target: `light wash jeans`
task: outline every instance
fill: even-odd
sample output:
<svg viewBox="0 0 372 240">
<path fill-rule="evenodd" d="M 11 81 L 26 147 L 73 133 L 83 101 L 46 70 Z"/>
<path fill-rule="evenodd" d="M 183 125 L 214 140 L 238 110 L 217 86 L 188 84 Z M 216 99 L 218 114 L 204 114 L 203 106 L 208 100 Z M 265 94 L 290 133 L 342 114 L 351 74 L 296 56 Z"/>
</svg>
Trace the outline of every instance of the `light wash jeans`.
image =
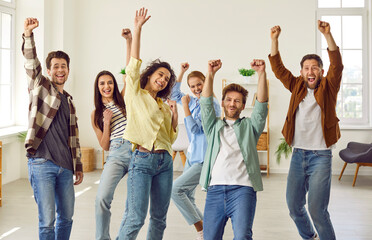
<svg viewBox="0 0 372 240">
<path fill-rule="evenodd" d="M 195 192 L 196 188 L 199 183 L 199 181 L 203 164 L 201 163 L 195 163 L 191 166 L 188 159 L 187 160 L 184 169 L 183 174 L 176 179 L 173 183 L 172 194 L 172 199 L 177 207 L 185 218 L 189 225 L 195 224 L 203 219 L 203 215 L 198 208 L 195 203 Z"/>
<path fill-rule="evenodd" d="M 313 239 L 315 235 L 315 232 L 305 207 L 306 201 L 306 193 L 308 193 L 308 208 L 311 218 L 318 233 L 320 240 L 336 240 L 334 231 L 327 208 L 329 203 L 331 183 L 332 150 L 306 150 L 295 148 L 293 152 L 287 181 L 287 187 L 286 198 L 291 217 L 295 223 L 301 237 L 305 240 Z"/>
<path fill-rule="evenodd" d="M 213 185 L 208 188 L 204 212 L 203 230 L 204 234 L 204 240 L 222 240 L 225 226 L 228 218 L 231 218 L 232 226 L 234 234 L 234 240 L 252 240 L 252 228 L 255 212 L 257 199 L 256 198 L 256 193 L 252 187 L 235 185 Z"/>
<path fill-rule="evenodd" d="M 131 149 L 131 143 L 128 141 L 121 138 L 117 138 L 110 141 L 110 145 L 109 154 L 106 160 L 103 171 L 101 175 L 100 182 L 97 193 L 95 203 L 96 232 L 96 240 L 107 240 L 111 239 L 110 236 L 109 231 L 111 214 L 110 210 L 115 190 L 119 182 L 125 175 L 128 171 L 130 161 L 132 152 Z"/>
<path fill-rule="evenodd" d="M 162 239 L 164 231 L 166 227 L 166 217 L 170 201 L 173 177 L 173 163 L 172 158 L 168 152 L 161 153 L 141 152 L 135 150 L 132 155 L 128 175 L 127 186 L 128 184 L 127 193 L 126 209 L 117 239 L 136 239 L 139 231 L 143 225 L 147 214 L 149 202 L 150 200 L 150 220 L 147 235 L 147 240 L 155 240 Z"/>
<path fill-rule="evenodd" d="M 35 200 L 38 206 L 39 228 L 39 240 L 65 240 L 69 239 L 73 222 L 72 218 L 74 211 L 74 205 L 75 199 L 73 183 L 73 171 L 63 168 L 44 158 L 28 158 L 28 164 L 29 178 L 34 194 Z M 56 225 L 54 225 L 56 219 Z"/>
</svg>

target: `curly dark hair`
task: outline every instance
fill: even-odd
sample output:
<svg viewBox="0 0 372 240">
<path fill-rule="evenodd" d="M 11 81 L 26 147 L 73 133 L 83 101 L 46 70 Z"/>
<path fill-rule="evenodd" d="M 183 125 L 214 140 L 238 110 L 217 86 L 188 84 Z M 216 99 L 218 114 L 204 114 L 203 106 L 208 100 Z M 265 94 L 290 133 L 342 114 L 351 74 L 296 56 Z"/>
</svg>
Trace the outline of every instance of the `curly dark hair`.
<svg viewBox="0 0 372 240">
<path fill-rule="evenodd" d="M 172 89 L 174 85 L 176 80 L 176 76 L 174 72 L 169 63 L 161 61 L 158 58 L 150 63 L 142 73 L 140 77 L 140 85 L 142 89 L 144 89 L 148 81 L 150 76 L 158 69 L 162 67 L 167 69 L 170 73 L 171 75 L 168 82 L 167 86 L 162 90 L 157 93 L 156 97 L 162 98 L 164 100 L 168 98 L 171 93 L 171 89 Z"/>
</svg>

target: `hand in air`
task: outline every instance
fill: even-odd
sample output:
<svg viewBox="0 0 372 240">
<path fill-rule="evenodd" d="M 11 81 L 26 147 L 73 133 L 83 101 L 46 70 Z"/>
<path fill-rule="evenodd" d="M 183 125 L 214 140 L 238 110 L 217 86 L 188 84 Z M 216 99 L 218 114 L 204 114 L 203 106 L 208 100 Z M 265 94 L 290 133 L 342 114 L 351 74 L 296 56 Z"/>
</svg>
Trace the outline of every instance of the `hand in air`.
<svg viewBox="0 0 372 240">
<path fill-rule="evenodd" d="M 208 63 L 208 72 L 213 74 L 213 75 L 222 67 L 222 63 L 220 59 L 216 60 L 209 60 Z"/>
<path fill-rule="evenodd" d="M 251 68 L 257 72 L 259 74 L 263 73 L 264 71 L 265 73 L 265 61 L 260 59 L 253 59 L 253 61 L 251 63 Z"/>
<path fill-rule="evenodd" d="M 272 40 L 276 40 L 278 39 L 281 32 L 281 30 L 280 26 L 277 25 L 277 26 L 272 27 L 270 32 L 271 34 L 271 38 Z"/>
<path fill-rule="evenodd" d="M 318 20 L 318 27 L 319 31 L 323 34 L 329 34 L 330 32 L 330 24 L 327 22 Z"/>
<path fill-rule="evenodd" d="M 135 27 L 142 27 L 147 21 L 151 16 L 147 16 L 148 9 L 142 8 L 141 9 L 136 11 L 136 14 L 134 24 Z"/>
<path fill-rule="evenodd" d="M 129 28 L 126 28 L 122 29 L 122 31 L 121 36 L 127 40 L 131 40 L 132 38 L 132 34 L 130 29 Z"/>
<path fill-rule="evenodd" d="M 187 95 L 184 95 L 181 99 L 181 103 L 182 101 L 183 106 L 188 106 L 190 102 L 190 97 L 187 93 Z"/>
<path fill-rule="evenodd" d="M 181 63 L 181 71 L 182 73 L 186 72 L 189 68 L 189 66 L 188 62 L 183 62 L 185 63 Z"/>
</svg>

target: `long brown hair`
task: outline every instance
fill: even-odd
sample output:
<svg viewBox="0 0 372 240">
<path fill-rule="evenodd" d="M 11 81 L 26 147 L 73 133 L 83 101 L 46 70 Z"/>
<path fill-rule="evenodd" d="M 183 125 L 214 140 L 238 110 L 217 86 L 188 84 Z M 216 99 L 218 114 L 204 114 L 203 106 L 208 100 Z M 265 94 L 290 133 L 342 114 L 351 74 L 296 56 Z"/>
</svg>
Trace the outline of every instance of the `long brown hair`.
<svg viewBox="0 0 372 240">
<path fill-rule="evenodd" d="M 99 90 L 98 86 L 98 82 L 100 77 L 106 75 L 110 76 L 113 80 L 114 83 L 113 98 L 115 105 L 120 109 L 124 116 L 126 116 L 126 112 L 125 103 L 123 98 L 119 91 L 118 86 L 118 85 L 114 76 L 111 72 L 104 70 L 97 74 L 94 85 L 94 100 L 95 108 L 94 121 L 94 125 L 100 129 L 102 132 L 103 130 L 103 113 L 106 108 L 103 103 L 102 100 L 102 96 Z"/>
<path fill-rule="evenodd" d="M 161 61 L 157 59 L 150 63 L 150 64 L 142 73 L 140 77 L 140 85 L 142 89 L 144 89 L 148 81 L 150 76 L 159 68 L 163 67 L 167 69 L 170 73 L 171 75 L 168 82 L 166 87 L 162 90 L 157 93 L 156 97 L 162 98 L 164 100 L 168 98 L 171 93 L 171 89 L 172 89 L 175 83 L 176 77 L 174 72 L 169 63 Z"/>
</svg>

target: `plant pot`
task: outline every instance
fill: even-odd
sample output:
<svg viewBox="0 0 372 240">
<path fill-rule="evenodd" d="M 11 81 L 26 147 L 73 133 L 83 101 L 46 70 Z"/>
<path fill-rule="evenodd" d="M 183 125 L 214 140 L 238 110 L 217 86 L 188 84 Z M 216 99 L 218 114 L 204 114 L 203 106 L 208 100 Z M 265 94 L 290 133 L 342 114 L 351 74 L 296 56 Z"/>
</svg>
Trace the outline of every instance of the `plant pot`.
<svg viewBox="0 0 372 240">
<path fill-rule="evenodd" d="M 247 84 L 256 84 L 258 83 L 256 78 L 252 76 L 242 76 L 243 78 L 243 82 Z"/>
</svg>

